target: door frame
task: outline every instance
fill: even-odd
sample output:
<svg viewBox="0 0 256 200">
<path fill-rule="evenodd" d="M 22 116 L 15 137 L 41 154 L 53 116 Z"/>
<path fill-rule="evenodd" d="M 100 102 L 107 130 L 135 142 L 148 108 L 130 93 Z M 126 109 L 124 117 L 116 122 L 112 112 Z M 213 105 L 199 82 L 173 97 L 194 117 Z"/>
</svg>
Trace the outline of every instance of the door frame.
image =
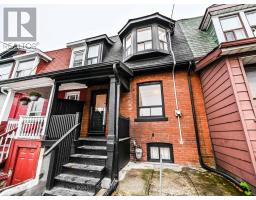
<svg viewBox="0 0 256 200">
<path fill-rule="evenodd" d="M 109 95 L 109 90 L 107 89 L 97 89 L 99 90 L 95 90 L 91 91 L 91 96 L 89 110 L 89 119 L 88 134 L 91 135 L 98 135 L 105 134 L 106 130 L 107 120 L 108 113 L 109 97 L 108 99 Z M 99 94 L 104 94 L 108 95 L 106 97 L 106 122 L 103 132 L 93 131 L 91 130 L 92 126 L 91 121 L 92 111 L 91 107 L 92 109 L 93 99 L 94 101 L 94 96 L 98 95 Z"/>
</svg>

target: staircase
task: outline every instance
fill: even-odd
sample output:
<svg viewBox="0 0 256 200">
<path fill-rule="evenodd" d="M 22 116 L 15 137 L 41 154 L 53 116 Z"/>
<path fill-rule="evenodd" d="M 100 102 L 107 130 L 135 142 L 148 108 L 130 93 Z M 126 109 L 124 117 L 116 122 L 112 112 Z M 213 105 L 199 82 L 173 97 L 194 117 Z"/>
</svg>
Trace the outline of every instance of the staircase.
<svg viewBox="0 0 256 200">
<path fill-rule="evenodd" d="M 70 155 L 69 162 L 63 165 L 61 173 L 54 178 L 53 188 L 45 191 L 44 195 L 47 196 L 92 196 L 96 194 L 101 188 L 101 181 L 104 176 L 106 160 L 107 156 L 106 139 L 102 137 L 90 137 L 86 138 L 83 138 L 76 141 L 75 153 Z"/>
</svg>

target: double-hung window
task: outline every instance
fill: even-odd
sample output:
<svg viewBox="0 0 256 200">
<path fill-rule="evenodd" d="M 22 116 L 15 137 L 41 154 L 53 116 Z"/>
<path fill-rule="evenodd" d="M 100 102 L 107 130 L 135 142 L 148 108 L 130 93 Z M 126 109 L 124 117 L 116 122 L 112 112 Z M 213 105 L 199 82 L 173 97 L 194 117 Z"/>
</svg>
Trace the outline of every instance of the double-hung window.
<svg viewBox="0 0 256 200">
<path fill-rule="evenodd" d="M 21 61 L 19 62 L 16 70 L 16 74 L 15 76 L 16 78 L 21 77 L 32 75 L 31 74 L 34 67 L 34 65 L 35 59 L 31 59 L 33 60 Z"/>
<path fill-rule="evenodd" d="M 159 44 L 160 49 L 168 51 L 166 50 L 168 50 L 167 39 L 167 34 L 166 30 L 160 27 L 158 27 Z"/>
<path fill-rule="evenodd" d="M 164 117 L 164 112 L 162 88 L 162 83 L 160 82 L 150 82 L 148 83 L 139 84 L 138 87 L 138 118 L 142 118 L 159 117 Z"/>
<path fill-rule="evenodd" d="M 71 92 L 66 92 L 65 95 L 65 99 L 72 100 L 78 100 L 79 102 L 80 96 L 80 92 L 78 91 L 75 91 Z"/>
<path fill-rule="evenodd" d="M 256 100 L 256 67 L 246 67 L 245 70 L 249 84 L 250 89 L 253 96 L 253 99 Z"/>
<path fill-rule="evenodd" d="M 13 64 L 14 63 L 8 63 L 4 64 L 1 64 L 0 67 L 0 80 L 5 80 L 9 78 Z"/>
<path fill-rule="evenodd" d="M 37 101 L 33 101 L 30 103 L 29 116 L 41 116 L 43 109 L 45 99 L 44 98 L 39 98 Z"/>
<path fill-rule="evenodd" d="M 231 16 L 220 18 L 220 22 L 223 30 L 223 32 L 225 36 L 227 41 L 232 41 L 246 38 L 247 37 L 243 26 L 241 21 L 238 15 L 235 15 Z"/>
<path fill-rule="evenodd" d="M 132 45 L 131 32 L 125 39 L 125 54 L 126 58 L 127 56 L 131 55 L 132 51 Z"/>
<path fill-rule="evenodd" d="M 174 161 L 173 151 L 173 147 L 172 144 L 164 143 L 148 143 L 147 145 L 148 161 L 157 162 L 159 162 L 161 157 L 163 162 L 168 162 L 173 163 Z"/>
<path fill-rule="evenodd" d="M 147 28 L 142 28 L 137 30 L 137 51 L 143 51 L 145 50 L 152 49 L 152 31 L 151 27 L 145 27 Z"/>
<path fill-rule="evenodd" d="M 93 45 L 88 47 L 87 63 L 89 65 L 93 64 L 97 64 L 99 61 L 99 56 L 100 44 L 96 44 L 98 45 Z"/>
<path fill-rule="evenodd" d="M 80 49 L 82 50 L 74 50 L 73 55 L 73 65 L 71 66 L 75 67 L 78 67 L 83 65 L 84 57 L 85 49 Z"/>
<path fill-rule="evenodd" d="M 254 12 L 250 12 L 246 13 L 246 15 L 248 22 L 251 27 L 255 37 L 256 37 L 256 11 L 252 11 Z"/>
</svg>

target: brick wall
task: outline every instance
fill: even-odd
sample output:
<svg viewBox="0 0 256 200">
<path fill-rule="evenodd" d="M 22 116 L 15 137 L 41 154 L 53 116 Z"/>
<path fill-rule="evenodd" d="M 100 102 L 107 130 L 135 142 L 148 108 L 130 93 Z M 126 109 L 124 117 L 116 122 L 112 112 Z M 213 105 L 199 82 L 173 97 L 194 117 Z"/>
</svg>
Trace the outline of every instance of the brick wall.
<svg viewBox="0 0 256 200">
<path fill-rule="evenodd" d="M 175 103 L 172 78 L 170 73 L 161 73 L 149 75 L 143 75 L 135 77 L 134 78 L 131 83 L 131 91 L 128 93 L 121 93 L 120 111 L 121 115 L 130 118 L 130 134 L 133 139 L 136 139 L 137 144 L 141 145 L 143 150 L 143 161 L 147 161 L 146 145 L 150 142 L 161 142 L 173 144 L 174 158 L 175 163 L 186 164 L 199 165 L 195 134 L 194 129 L 188 85 L 187 76 L 187 72 L 183 71 L 183 72 L 180 71 L 176 73 L 177 94 L 179 99 L 179 103 L 182 114 L 181 122 L 184 144 L 179 144 L 179 132 L 177 124 L 177 120 L 174 113 L 175 109 Z M 149 122 L 135 122 L 134 120 L 137 116 L 136 99 L 137 91 L 137 84 L 151 81 L 162 81 L 165 107 L 165 114 L 169 121 Z M 201 89 L 200 85 L 200 81 L 198 77 L 194 75 L 192 80 L 193 82 L 193 89 L 195 93 L 195 98 L 196 110 L 198 115 L 199 127 L 203 152 L 205 157 L 205 161 L 210 165 L 214 165 L 214 162 L 209 134 Z M 132 160 L 134 157 L 132 154 Z"/>
</svg>

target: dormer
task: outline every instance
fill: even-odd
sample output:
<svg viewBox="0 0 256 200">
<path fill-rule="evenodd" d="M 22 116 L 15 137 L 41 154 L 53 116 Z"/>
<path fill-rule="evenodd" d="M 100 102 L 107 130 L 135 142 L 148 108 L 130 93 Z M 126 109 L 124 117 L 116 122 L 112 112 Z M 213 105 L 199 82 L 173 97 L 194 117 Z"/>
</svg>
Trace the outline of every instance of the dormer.
<svg viewBox="0 0 256 200">
<path fill-rule="evenodd" d="M 209 32 L 211 35 L 217 39 L 218 43 L 243 39 L 247 38 L 256 37 L 256 4 L 218 4 L 220 5 L 215 4 L 209 7 L 208 7 L 202 20 L 199 28 L 200 30 Z"/>
<path fill-rule="evenodd" d="M 15 65 L 12 74 L 11 78 L 18 78 L 31 75 L 35 75 L 36 73 L 37 67 L 41 60 L 48 62 L 52 61 L 52 58 L 47 55 L 41 51 L 36 49 L 34 50 L 31 49 L 25 53 L 20 54 L 13 56 L 14 61 L 15 59 Z"/>
<path fill-rule="evenodd" d="M 124 61 L 162 55 L 169 53 L 169 33 L 173 34 L 174 27 L 175 25 L 175 21 L 169 18 L 158 13 L 155 13 L 150 15 L 138 18 L 128 20 L 126 24 L 118 33 L 123 45 L 123 59 Z"/>
<path fill-rule="evenodd" d="M 70 68 L 75 67 L 83 66 L 86 65 L 90 65 L 94 64 L 101 63 L 105 55 L 105 54 L 108 50 L 114 43 L 108 36 L 104 34 L 105 35 L 101 35 L 77 41 L 68 43 L 67 46 L 68 47 L 72 49 L 72 53 L 70 61 Z"/>
</svg>

